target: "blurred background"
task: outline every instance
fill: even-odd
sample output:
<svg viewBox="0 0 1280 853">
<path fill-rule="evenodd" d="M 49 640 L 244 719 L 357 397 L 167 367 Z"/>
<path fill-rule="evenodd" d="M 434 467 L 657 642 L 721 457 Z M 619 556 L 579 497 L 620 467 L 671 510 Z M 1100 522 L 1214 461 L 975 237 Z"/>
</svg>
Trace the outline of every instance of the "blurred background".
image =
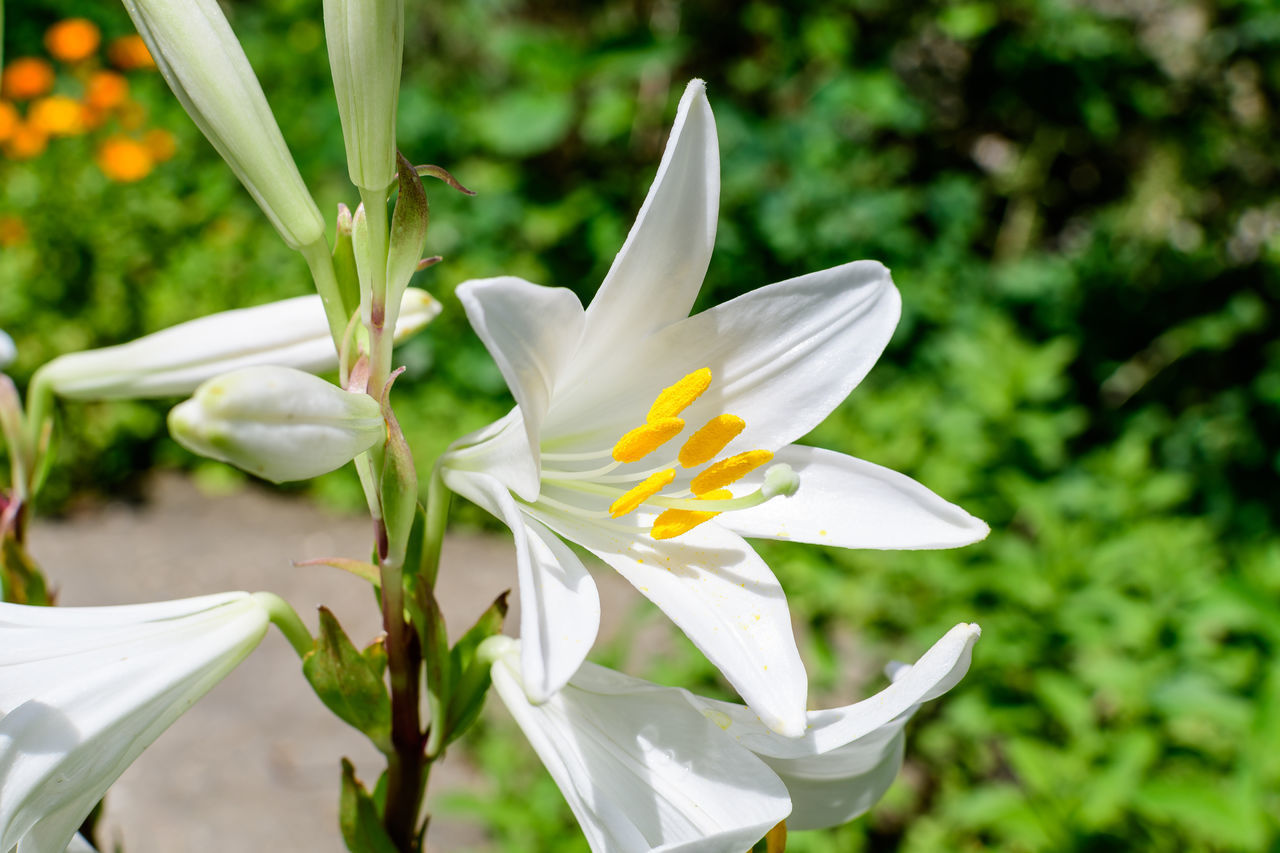
<svg viewBox="0 0 1280 853">
<path fill-rule="evenodd" d="M 446 259 L 417 278 L 447 309 L 429 331 L 403 348 L 399 414 L 425 466 L 453 437 L 494 419 L 511 405 L 500 376 L 468 328 L 452 289 L 466 278 L 508 273 L 592 295 L 624 237 L 654 172 L 684 82 L 702 76 L 718 121 L 723 165 L 720 231 L 700 307 L 773 281 L 863 257 L 886 262 L 904 296 L 903 320 L 880 365 L 810 440 L 904 471 L 992 524 L 988 541 L 956 552 L 874 553 L 762 544 L 798 615 L 815 706 L 847 702 L 880 688 L 888 659 L 913 660 L 956 621 L 977 621 L 984 628 L 969 678 L 912 724 L 905 772 L 872 814 L 835 832 L 792 835 L 793 851 L 1280 850 L 1280 548 L 1275 536 L 1280 414 L 1280 145 L 1280 6 L 1271 0 L 1016 0 L 1012 2 L 551 2 L 409 0 L 399 144 L 413 162 L 441 163 L 480 195 L 470 199 L 429 183 L 433 222 L 427 250 Z M 0 324 L 18 343 L 17 380 L 60 352 L 114 343 L 205 313 L 307 292 L 308 276 L 130 43 L 122 8 L 92 0 L 7 0 L 0 127 Z M 317 0 L 260 0 L 226 5 L 321 210 L 351 203 Z M 162 429 L 168 402 L 74 406 L 42 511 L 52 515 L 91 497 L 140 498 L 148 470 L 186 468 L 210 491 L 241 488 L 241 474 L 183 453 Z M 516 730 L 496 713 L 469 742 L 470 759 L 490 774 L 489 791 L 452 797 L 444 807 L 488 821 L 497 851 L 585 851 L 562 799 Z M 596 658 L 654 678 L 724 694 L 714 672 L 677 636 L 654 649 L 627 640 L 663 620 L 643 607 Z M 309 500 L 359 510 L 355 477 L 339 472 L 305 489 Z M 73 27 L 49 28 L 78 16 L 97 25 L 100 44 Z M 464 524 L 498 530 L 477 509 L 461 509 Z"/>
</svg>

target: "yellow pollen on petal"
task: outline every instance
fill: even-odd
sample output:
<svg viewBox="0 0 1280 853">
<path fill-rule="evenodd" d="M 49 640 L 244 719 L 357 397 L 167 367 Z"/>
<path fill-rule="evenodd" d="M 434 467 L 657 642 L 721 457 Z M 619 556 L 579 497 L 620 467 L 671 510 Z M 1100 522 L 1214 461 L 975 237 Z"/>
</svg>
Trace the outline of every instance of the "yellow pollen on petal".
<svg viewBox="0 0 1280 853">
<path fill-rule="evenodd" d="M 690 490 L 696 495 L 700 496 L 735 482 L 753 470 L 769 462 L 773 457 L 772 452 L 767 450 L 750 450 L 713 464 L 695 477 L 690 484 Z"/>
<path fill-rule="evenodd" d="M 690 437 L 681 449 L 678 457 L 680 465 L 686 468 L 692 468 L 710 461 L 714 457 L 745 428 L 745 421 L 740 417 L 729 414 L 721 414 L 710 420 Z"/>
<path fill-rule="evenodd" d="M 648 499 L 656 494 L 672 482 L 676 473 L 674 469 L 667 469 L 651 475 L 617 499 L 608 509 L 613 518 L 617 518 L 633 511 Z"/>
<path fill-rule="evenodd" d="M 613 449 L 612 455 L 616 461 L 624 463 L 638 461 L 677 435 L 684 427 L 685 423 L 681 418 L 669 417 L 658 420 L 653 420 L 628 432 L 619 439 Z"/>
<path fill-rule="evenodd" d="M 658 394 L 650 408 L 646 420 L 651 423 L 668 418 L 673 418 L 700 396 L 709 386 L 712 380 L 711 370 L 704 367 L 687 375 Z"/>
</svg>

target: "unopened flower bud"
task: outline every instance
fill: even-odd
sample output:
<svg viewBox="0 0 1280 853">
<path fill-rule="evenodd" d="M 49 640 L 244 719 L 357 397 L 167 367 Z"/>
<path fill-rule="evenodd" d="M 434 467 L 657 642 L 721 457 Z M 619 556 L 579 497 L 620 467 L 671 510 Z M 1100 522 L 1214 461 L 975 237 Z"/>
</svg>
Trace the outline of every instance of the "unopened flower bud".
<svg viewBox="0 0 1280 853">
<path fill-rule="evenodd" d="M 385 427 L 379 403 L 367 395 L 348 392 L 322 379 L 290 368 L 264 366 L 247 368 L 224 374 L 201 385 L 191 399 L 170 410 L 168 421 L 172 436 L 190 451 L 228 463 L 276 483 L 311 478 L 336 469 L 385 438 Z"/>
<path fill-rule="evenodd" d="M 221 312 L 186 322 L 121 345 L 60 356 L 39 370 L 39 378 L 60 396 L 76 399 L 123 399 L 187 395 L 204 381 L 238 368 L 261 365 L 276 365 L 316 373 L 337 369 L 337 354 L 331 338 L 319 295 L 307 295 L 254 307 Z M 402 297 L 401 320 L 395 339 L 400 342 L 424 328 L 441 310 L 440 304 L 424 291 L 410 287 Z"/>
<path fill-rule="evenodd" d="M 404 0 L 324 0 L 324 19 L 331 69 L 346 148 L 350 178 L 355 185 L 370 190 L 385 190 L 396 176 L 395 143 L 396 112 L 402 67 L 404 16 Z"/>
<path fill-rule="evenodd" d="M 216 0 L 124 0 L 125 6 L 165 78 L 186 111 L 259 204 L 286 243 L 297 249 L 324 239 L 324 222 L 298 171 L 256 77 Z"/>
</svg>

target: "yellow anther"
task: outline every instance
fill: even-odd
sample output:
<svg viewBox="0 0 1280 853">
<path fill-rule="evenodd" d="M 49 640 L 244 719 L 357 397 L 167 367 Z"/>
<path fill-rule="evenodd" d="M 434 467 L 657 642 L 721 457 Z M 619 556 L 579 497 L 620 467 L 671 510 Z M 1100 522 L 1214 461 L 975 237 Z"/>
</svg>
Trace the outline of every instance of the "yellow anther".
<svg viewBox="0 0 1280 853">
<path fill-rule="evenodd" d="M 652 538 L 660 540 L 676 537 L 713 518 L 720 513 L 714 512 L 702 512 L 686 510 L 668 509 L 661 513 L 655 520 L 651 533 Z"/>
<path fill-rule="evenodd" d="M 667 469 L 651 475 L 617 499 L 609 508 L 612 517 L 617 518 L 631 512 L 637 508 L 649 498 L 656 494 L 672 482 L 676 473 L 674 469 Z"/>
<path fill-rule="evenodd" d="M 653 539 L 668 539 L 681 535 L 721 513 L 673 509 L 667 509 L 656 518 L 651 533 Z M 734 495 L 727 489 L 717 489 L 699 496 L 699 500 L 730 500 Z"/>
<path fill-rule="evenodd" d="M 686 468 L 691 468 L 708 462 L 724 449 L 727 444 L 740 434 L 745 427 L 745 421 L 735 415 L 721 414 L 711 420 L 695 432 L 686 442 L 679 452 L 679 463 Z"/>
<path fill-rule="evenodd" d="M 736 455 L 716 463 L 703 471 L 690 482 L 690 490 L 696 495 L 700 496 L 735 482 L 756 468 L 769 462 L 773 457 L 772 451 L 764 450 L 751 450 Z"/>
<path fill-rule="evenodd" d="M 613 448 L 613 457 L 616 461 L 626 463 L 638 461 L 678 434 L 684 428 L 684 420 L 673 417 L 669 417 L 647 423 L 630 431 L 620 438 Z"/>
<path fill-rule="evenodd" d="M 658 394 L 650 408 L 646 420 L 651 423 L 675 417 L 705 391 L 712 381 L 712 374 L 710 368 L 702 368 L 687 375 Z"/>
</svg>

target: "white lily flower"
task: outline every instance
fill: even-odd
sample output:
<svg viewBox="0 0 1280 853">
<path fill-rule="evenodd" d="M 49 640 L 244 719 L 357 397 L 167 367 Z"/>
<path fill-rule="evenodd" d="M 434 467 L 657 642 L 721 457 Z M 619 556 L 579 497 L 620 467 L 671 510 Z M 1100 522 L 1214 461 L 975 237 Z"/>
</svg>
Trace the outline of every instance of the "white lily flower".
<svg viewBox="0 0 1280 853">
<path fill-rule="evenodd" d="M 791 806 L 785 786 L 762 760 L 727 736 L 685 699 L 684 691 L 665 688 L 586 663 L 562 690 L 541 705 L 530 704 L 521 681 L 518 642 L 502 636 L 487 640 L 484 653 L 493 657 L 492 683 L 568 801 L 593 851 L 600 853 L 646 853 L 650 851 L 685 851 L 701 853 L 742 853 L 786 816 Z"/>
<path fill-rule="evenodd" d="M 151 742 L 256 647 L 268 625 L 268 608 L 248 593 L 227 593 L 183 600 L 121 607 L 53 608 L 0 604 L 0 769 L 0 850 L 33 853 L 67 850 L 81 822 L 115 779 Z M 89 849 L 82 839 L 69 850 Z"/>
<path fill-rule="evenodd" d="M 337 469 L 385 438 L 386 428 L 379 403 L 367 394 L 350 392 L 311 374 L 284 367 L 260 366 L 231 371 L 201 384 L 192 398 L 171 409 L 168 419 L 170 432 L 177 441 L 192 452 L 231 464 L 276 483 L 311 478 Z"/>
<path fill-rule="evenodd" d="M 576 672 L 598 632 L 599 606 L 595 585 L 564 539 L 580 544 L 618 571 L 667 614 L 721 671 L 770 728 L 796 737 L 804 732 L 807 679 L 797 651 L 782 586 L 742 537 L 780 538 L 853 548 L 943 548 L 975 542 L 988 534 L 987 525 L 901 474 L 842 454 L 791 444 L 819 424 L 858 384 L 887 344 L 899 316 L 900 299 L 884 266 L 864 260 L 773 284 L 689 318 L 711 255 L 717 217 L 719 169 L 715 126 L 701 80 L 688 86 L 657 175 L 630 234 L 594 300 L 585 312 L 574 293 L 509 277 L 467 282 L 457 289 L 470 320 L 504 374 L 518 405 L 506 418 L 458 442 L 445 457 L 444 478 L 449 487 L 503 519 L 515 534 L 522 601 L 523 681 L 535 702 L 549 697 Z"/>
<path fill-rule="evenodd" d="M 401 77 L 404 23 L 404 0 L 325 0 L 323 7 L 329 58 L 346 149 L 349 172 L 352 184 L 370 190 L 384 190 L 396 177 L 396 111 Z"/>
<path fill-rule="evenodd" d="M 124 5 L 174 94 L 198 127 L 239 178 L 288 245 L 298 249 L 324 239 L 325 227 L 320 213 L 300 175 L 248 59 L 216 0 L 124 0 Z"/>
<path fill-rule="evenodd" d="M 174 326 L 121 345 L 59 356 L 40 369 L 40 376 L 56 394 L 67 398 L 93 400 L 174 396 L 191 394 L 200 384 L 223 373 L 250 366 L 273 365 L 317 373 L 337 369 L 338 360 L 320 297 L 313 294 L 253 307 L 220 312 Z M 420 288 L 409 288 L 404 295 L 395 337 L 397 343 L 417 333 L 441 312 L 440 303 Z"/>
<path fill-rule="evenodd" d="M 977 625 L 963 624 L 955 626 L 912 666 L 897 665 L 891 685 L 867 700 L 841 708 L 807 712 L 804 736 L 790 739 L 771 730 L 747 707 L 700 697 L 681 689 L 663 687 L 587 663 L 547 702 L 534 706 L 520 681 L 519 643 L 503 637 L 487 641 L 481 653 L 492 659 L 493 684 L 567 799 L 593 850 L 616 852 L 659 850 L 719 851 L 740 853 L 785 817 L 789 829 L 817 829 L 844 823 L 867 811 L 888 789 L 903 763 L 905 725 L 921 703 L 939 697 L 960 681 L 969 668 L 973 646 L 981 632 Z"/>
<path fill-rule="evenodd" d="M 16 358 L 17 352 L 16 347 L 11 337 L 4 331 L 0 329 L 0 370 L 8 367 Z"/>
</svg>

